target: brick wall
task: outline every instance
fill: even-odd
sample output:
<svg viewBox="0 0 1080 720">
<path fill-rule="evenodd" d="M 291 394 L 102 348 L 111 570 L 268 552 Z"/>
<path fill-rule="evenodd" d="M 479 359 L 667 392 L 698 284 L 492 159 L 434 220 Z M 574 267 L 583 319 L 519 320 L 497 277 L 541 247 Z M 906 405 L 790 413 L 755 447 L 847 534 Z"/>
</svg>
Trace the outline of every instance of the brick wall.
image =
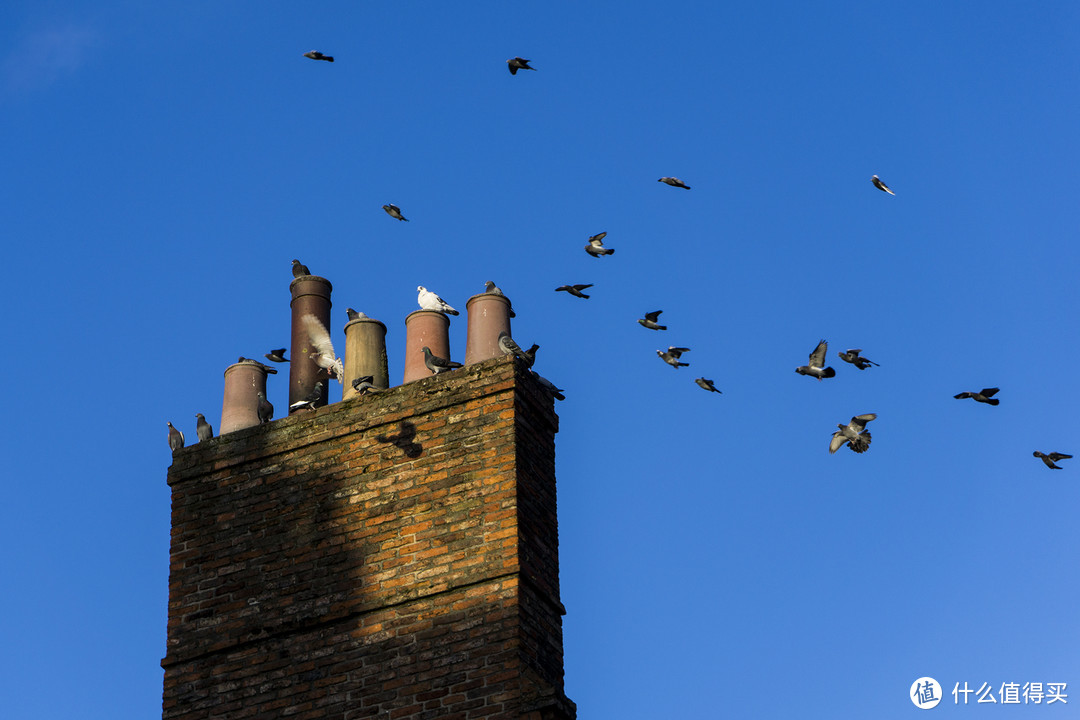
<svg viewBox="0 0 1080 720">
<path fill-rule="evenodd" d="M 564 696 L 554 463 L 555 415 L 551 398 L 513 359 L 497 359 L 224 436 L 177 451 L 168 475 L 173 497 L 168 633 L 163 702 L 164 720 L 284 717 L 302 719 L 419 718 L 564 720 L 575 717 L 575 706 Z"/>
</svg>

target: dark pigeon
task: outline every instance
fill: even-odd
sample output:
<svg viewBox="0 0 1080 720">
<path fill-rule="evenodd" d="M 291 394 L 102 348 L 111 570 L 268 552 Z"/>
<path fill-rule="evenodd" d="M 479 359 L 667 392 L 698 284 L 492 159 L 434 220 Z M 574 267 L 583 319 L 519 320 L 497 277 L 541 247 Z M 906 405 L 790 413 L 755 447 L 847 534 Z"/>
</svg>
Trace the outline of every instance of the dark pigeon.
<svg viewBox="0 0 1080 720">
<path fill-rule="evenodd" d="M 565 392 L 546 379 L 544 378 L 534 371 L 530 371 L 540 384 L 553 395 L 554 398 L 561 401 L 565 400 L 565 396 L 561 393 Z"/>
<path fill-rule="evenodd" d="M 871 435 L 865 428 L 867 423 L 878 416 L 874 413 L 854 416 L 847 425 L 837 424 L 839 430 L 833 433 L 829 449 L 830 453 L 834 453 L 846 443 L 853 452 L 862 453 L 867 450 L 872 440 Z"/>
<path fill-rule="evenodd" d="M 309 395 L 305 399 L 295 402 L 289 406 L 290 413 L 294 411 L 306 408 L 314 411 L 314 404 L 321 399 L 323 391 L 323 381 L 318 381 Z"/>
<path fill-rule="evenodd" d="M 425 356 L 425 365 L 433 374 L 437 374 L 462 367 L 461 363 L 456 362 L 436 356 L 432 353 L 428 347 L 424 346 L 422 350 Z"/>
<path fill-rule="evenodd" d="M 367 375 L 354 379 L 352 382 L 353 389 L 360 395 L 365 395 L 371 392 L 378 392 L 379 389 L 373 385 L 373 375 Z"/>
<path fill-rule="evenodd" d="M 955 399 L 962 399 L 971 398 L 978 402 L 985 403 L 994 406 L 998 405 L 1000 401 L 992 396 L 999 392 L 999 388 L 985 388 L 978 392 L 963 392 L 954 396 Z"/>
<path fill-rule="evenodd" d="M 299 260 L 295 259 L 292 262 L 292 271 L 294 278 L 296 278 L 311 275 L 310 271 L 306 265 L 301 264 Z"/>
<path fill-rule="evenodd" d="M 264 354 L 265 357 L 273 362 L 281 363 L 290 362 L 284 356 L 286 352 L 287 348 L 281 348 L 279 349 L 273 349 L 268 353 Z"/>
<path fill-rule="evenodd" d="M 509 72 L 513 75 L 516 75 L 516 72 L 520 69 L 537 70 L 527 64 L 531 61 L 520 57 L 514 57 L 514 58 L 507 60 Z"/>
<path fill-rule="evenodd" d="M 393 204 L 389 204 L 381 206 L 391 217 L 401 221 L 409 221 L 402 214 L 400 208 Z"/>
<path fill-rule="evenodd" d="M 824 367 L 827 350 L 827 341 L 821 340 L 815 349 L 810 355 L 808 365 L 797 367 L 796 372 L 803 375 L 806 375 L 817 378 L 820 382 L 823 378 L 830 378 L 835 376 L 835 370 L 830 367 Z"/>
<path fill-rule="evenodd" d="M 334 62 L 334 57 L 325 55 L 321 52 L 314 50 L 307 52 L 303 56 L 314 60 L 318 60 L 330 62 Z"/>
<path fill-rule="evenodd" d="M 691 349 L 671 346 L 665 351 L 656 350 L 657 355 L 666 363 L 677 369 L 678 367 L 689 366 L 689 363 L 684 363 L 679 361 L 683 353 L 691 351 Z"/>
<path fill-rule="evenodd" d="M 592 284 L 578 284 L 574 285 L 567 285 L 561 286 L 555 289 L 557 291 L 565 291 L 574 296 L 579 298 L 588 299 L 591 295 L 583 294 L 582 290 L 592 287 Z"/>
<path fill-rule="evenodd" d="M 264 424 L 272 420 L 274 413 L 274 406 L 268 401 L 264 392 L 260 391 L 257 394 L 258 399 L 257 414 L 261 425 Z"/>
<path fill-rule="evenodd" d="M 872 182 L 878 189 L 891 195 L 896 195 L 877 175 L 872 175 Z"/>
<path fill-rule="evenodd" d="M 349 321 L 360 319 L 364 319 L 369 318 L 363 312 L 359 312 L 351 308 L 346 308 L 347 315 Z"/>
<path fill-rule="evenodd" d="M 589 243 L 584 248 L 587 253 L 594 257 L 598 258 L 605 255 L 611 255 L 616 251 L 611 248 L 605 248 L 602 241 L 608 232 L 603 232 L 589 238 Z"/>
<path fill-rule="evenodd" d="M 213 431 L 212 427 L 205 419 L 204 415 L 200 413 L 196 414 L 197 422 L 197 434 L 200 441 L 204 441 L 213 438 Z"/>
<path fill-rule="evenodd" d="M 667 326 L 658 324 L 657 320 L 659 316 L 663 311 L 661 310 L 646 313 L 644 319 L 638 319 L 639 324 L 640 324 L 646 328 L 656 330 L 667 330 Z"/>
<path fill-rule="evenodd" d="M 279 370 L 254 359 L 243 357 L 245 356 L 239 356 L 237 363 L 250 363 L 260 367 L 268 374 L 277 374 Z"/>
<path fill-rule="evenodd" d="M 1074 456 L 1068 454 L 1053 452 L 1045 454 L 1039 451 L 1034 451 L 1033 456 L 1040 458 L 1050 469 L 1063 469 L 1054 463 L 1060 460 L 1072 458 Z"/>
<path fill-rule="evenodd" d="M 684 183 L 680 179 L 673 177 L 661 177 L 658 181 L 669 185 L 675 187 L 686 189 L 690 190 L 690 187 Z"/>
<path fill-rule="evenodd" d="M 708 391 L 723 394 L 719 390 L 715 388 L 714 381 L 702 377 L 695 379 L 695 383 L 700 387 Z"/>
<path fill-rule="evenodd" d="M 868 359 L 860 356 L 861 349 L 850 349 L 845 352 L 838 353 L 839 358 L 847 362 L 853 364 L 860 370 L 866 369 L 870 366 L 879 366 L 879 364 Z"/>
<path fill-rule="evenodd" d="M 175 451 L 184 447 L 185 445 L 185 439 L 183 433 L 175 428 L 169 421 L 168 424 L 168 440 L 171 450 L 175 452 Z"/>
<path fill-rule="evenodd" d="M 524 352 L 523 357 L 526 363 L 526 367 L 531 368 L 535 363 L 535 359 L 536 353 L 539 348 L 539 345 L 534 343 L 529 349 Z"/>
</svg>

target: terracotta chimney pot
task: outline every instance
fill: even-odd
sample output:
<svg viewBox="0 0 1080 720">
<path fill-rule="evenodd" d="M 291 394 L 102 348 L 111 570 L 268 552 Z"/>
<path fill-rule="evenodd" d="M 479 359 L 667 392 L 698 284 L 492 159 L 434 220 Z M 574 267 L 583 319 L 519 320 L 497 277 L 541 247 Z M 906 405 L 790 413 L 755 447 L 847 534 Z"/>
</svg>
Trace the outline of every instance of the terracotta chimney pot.
<svg viewBox="0 0 1080 720">
<path fill-rule="evenodd" d="M 499 335 L 503 332 L 511 334 L 510 320 L 511 302 L 505 295 L 489 293 L 481 293 L 470 298 L 465 305 L 468 318 L 466 351 L 464 364 L 469 365 L 503 355 L 498 346 Z"/>
<path fill-rule="evenodd" d="M 450 353 L 448 332 L 450 323 L 449 317 L 441 312 L 433 310 L 417 310 L 406 316 L 406 345 L 404 379 L 405 383 L 432 376 L 431 371 L 425 366 L 425 356 L 422 349 L 426 345 L 434 355 L 449 359 Z"/>
<path fill-rule="evenodd" d="M 259 424 L 258 411 L 258 392 L 266 392 L 267 373 L 258 362 L 245 361 L 232 364 L 225 370 L 223 403 L 219 434 L 222 435 Z"/>
</svg>

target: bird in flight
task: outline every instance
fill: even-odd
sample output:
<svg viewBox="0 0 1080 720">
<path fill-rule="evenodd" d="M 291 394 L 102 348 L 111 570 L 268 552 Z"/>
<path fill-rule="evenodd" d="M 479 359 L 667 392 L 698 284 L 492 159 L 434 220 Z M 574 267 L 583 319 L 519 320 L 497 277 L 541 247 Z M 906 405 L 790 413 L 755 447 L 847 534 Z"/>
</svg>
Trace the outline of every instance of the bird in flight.
<svg viewBox="0 0 1080 720">
<path fill-rule="evenodd" d="M 315 50 L 311 50 L 303 54 L 305 58 L 306 57 L 314 60 L 318 60 L 330 62 L 334 62 L 334 57 L 325 55 L 321 52 Z"/>
<path fill-rule="evenodd" d="M 824 378 L 830 378 L 835 376 L 835 370 L 830 367 L 824 367 L 827 350 L 827 341 L 821 340 L 815 349 L 810 355 L 808 365 L 797 367 L 796 372 L 800 374 L 815 377 L 820 381 Z"/>
<path fill-rule="evenodd" d="M 998 392 L 1000 388 L 985 388 L 978 392 L 962 392 L 954 396 L 955 399 L 963 399 L 970 398 L 976 401 L 994 406 L 998 405 L 1000 400 L 992 397 Z"/>
<path fill-rule="evenodd" d="M 868 449 L 872 439 L 870 432 L 865 430 L 866 424 L 877 417 L 874 412 L 853 417 L 847 425 L 837 423 L 839 430 L 833 433 L 829 449 L 830 453 L 834 453 L 846 443 L 853 452 L 862 453 Z"/>
<path fill-rule="evenodd" d="M 661 177 L 658 181 L 669 185 L 675 187 L 686 189 L 692 189 L 678 178 L 674 177 Z"/>
<path fill-rule="evenodd" d="M 871 361 L 864 357 L 860 356 L 861 349 L 850 349 L 845 352 L 838 353 L 839 358 L 847 362 L 853 364 L 860 370 L 866 369 L 870 366 L 879 366 L 878 363 Z"/>
<path fill-rule="evenodd" d="M 891 195 L 895 196 L 895 193 L 876 175 L 872 175 L 872 182 L 878 189 Z"/>
<path fill-rule="evenodd" d="M 577 284 L 573 285 L 567 285 L 561 286 L 555 289 L 557 291 L 565 291 L 574 296 L 580 298 L 587 299 L 591 296 L 582 292 L 582 291 L 593 286 L 592 284 Z"/>
<path fill-rule="evenodd" d="M 537 70 L 527 64 L 531 61 L 520 57 L 515 57 L 506 61 L 508 65 L 509 72 L 513 75 L 516 75 L 516 72 L 520 69 Z"/>
</svg>

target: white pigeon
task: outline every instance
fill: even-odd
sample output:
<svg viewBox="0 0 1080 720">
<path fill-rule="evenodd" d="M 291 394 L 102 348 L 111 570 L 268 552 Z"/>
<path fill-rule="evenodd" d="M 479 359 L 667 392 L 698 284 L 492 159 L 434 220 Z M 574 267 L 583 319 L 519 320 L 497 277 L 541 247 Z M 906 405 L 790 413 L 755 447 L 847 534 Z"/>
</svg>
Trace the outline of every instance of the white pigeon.
<svg viewBox="0 0 1080 720">
<path fill-rule="evenodd" d="M 435 293 L 428 291 L 424 286 L 418 286 L 418 303 L 422 309 L 429 310 L 433 310 L 451 315 L 459 315 L 459 312 L 456 310 Z"/>
<path fill-rule="evenodd" d="M 315 351 L 309 354 L 318 366 L 326 370 L 330 376 L 339 380 L 343 385 L 343 362 L 336 355 L 329 333 L 318 318 L 310 314 L 305 314 L 300 318 L 308 334 L 310 342 Z"/>
</svg>

